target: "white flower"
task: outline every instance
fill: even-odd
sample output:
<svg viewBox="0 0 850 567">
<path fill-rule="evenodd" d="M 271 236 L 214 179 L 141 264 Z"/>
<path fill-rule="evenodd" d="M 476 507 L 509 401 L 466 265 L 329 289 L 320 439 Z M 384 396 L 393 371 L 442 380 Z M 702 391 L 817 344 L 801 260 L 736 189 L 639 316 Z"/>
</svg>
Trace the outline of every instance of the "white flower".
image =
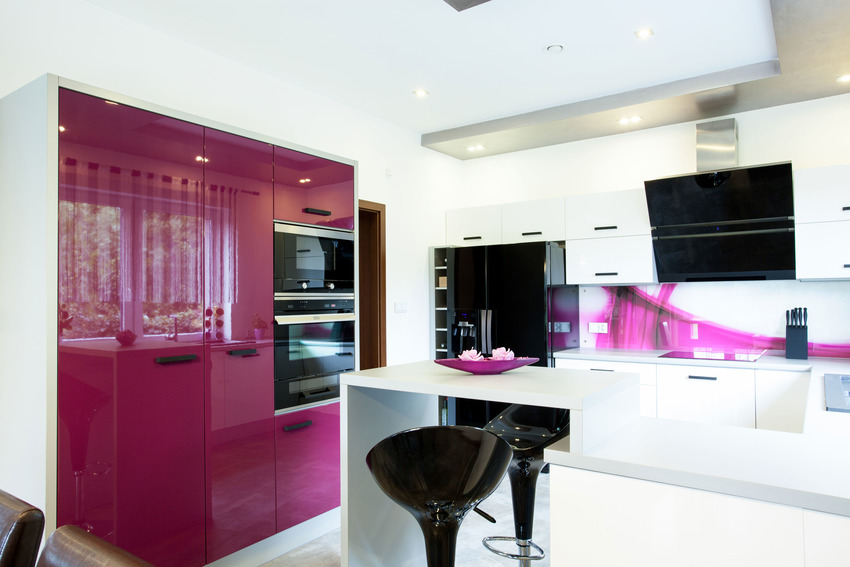
<svg viewBox="0 0 850 567">
<path fill-rule="evenodd" d="M 469 349 L 471 350 L 466 350 L 462 352 L 459 356 L 459 360 L 470 361 L 477 361 L 484 360 L 484 356 L 476 351 L 475 349 Z"/>
<path fill-rule="evenodd" d="M 492 360 L 513 360 L 515 357 L 513 351 L 504 347 L 499 347 L 499 348 L 492 350 Z"/>
</svg>

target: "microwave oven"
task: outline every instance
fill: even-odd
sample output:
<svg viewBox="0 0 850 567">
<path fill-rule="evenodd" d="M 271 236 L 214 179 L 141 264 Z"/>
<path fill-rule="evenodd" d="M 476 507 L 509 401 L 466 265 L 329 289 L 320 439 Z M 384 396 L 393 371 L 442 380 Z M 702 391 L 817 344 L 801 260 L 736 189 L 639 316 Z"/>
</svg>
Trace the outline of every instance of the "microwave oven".
<svg viewBox="0 0 850 567">
<path fill-rule="evenodd" d="M 353 294 L 355 270 L 354 232 L 274 222 L 274 293 L 279 294 L 313 294 L 318 293 Z"/>
</svg>

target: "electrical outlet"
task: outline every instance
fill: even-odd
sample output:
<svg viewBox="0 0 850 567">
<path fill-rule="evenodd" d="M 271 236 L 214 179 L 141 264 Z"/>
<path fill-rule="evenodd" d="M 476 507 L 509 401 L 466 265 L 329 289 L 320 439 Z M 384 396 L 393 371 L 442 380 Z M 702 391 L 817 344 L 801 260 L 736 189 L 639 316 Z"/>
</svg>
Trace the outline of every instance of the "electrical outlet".
<svg viewBox="0 0 850 567">
<path fill-rule="evenodd" d="M 608 334 L 608 324 L 604 322 L 593 322 L 589 324 L 589 332 L 597 334 Z"/>
<path fill-rule="evenodd" d="M 693 340 L 698 340 L 699 338 L 698 328 L 698 324 L 696 323 L 692 323 L 690 327 L 690 338 Z"/>
</svg>

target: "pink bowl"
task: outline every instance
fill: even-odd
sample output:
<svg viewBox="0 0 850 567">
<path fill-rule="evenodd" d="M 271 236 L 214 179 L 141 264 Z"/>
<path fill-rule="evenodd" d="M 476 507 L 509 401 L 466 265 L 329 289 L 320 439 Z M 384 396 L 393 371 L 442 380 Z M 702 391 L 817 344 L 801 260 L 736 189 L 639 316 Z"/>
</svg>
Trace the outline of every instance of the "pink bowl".
<svg viewBox="0 0 850 567">
<path fill-rule="evenodd" d="M 439 364 L 451 368 L 479 375 L 486 375 L 499 374 L 510 370 L 537 362 L 540 358 L 532 357 L 522 357 L 509 360 L 497 360 L 487 359 L 479 361 L 465 361 L 457 358 L 451 359 L 440 359 L 433 361 Z"/>
</svg>

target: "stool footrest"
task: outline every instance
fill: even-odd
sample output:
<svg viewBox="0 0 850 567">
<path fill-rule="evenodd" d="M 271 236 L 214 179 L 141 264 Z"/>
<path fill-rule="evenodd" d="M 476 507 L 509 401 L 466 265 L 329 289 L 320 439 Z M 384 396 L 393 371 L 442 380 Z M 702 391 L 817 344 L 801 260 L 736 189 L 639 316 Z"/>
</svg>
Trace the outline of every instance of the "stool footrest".
<svg viewBox="0 0 850 567">
<path fill-rule="evenodd" d="M 506 558 L 520 560 L 527 560 L 531 561 L 545 559 L 545 552 L 540 546 L 530 540 L 518 540 L 517 538 L 508 536 L 491 536 L 483 538 L 482 543 L 489 551 Z M 502 551 L 496 548 L 489 543 L 495 541 L 507 541 L 515 543 L 520 549 L 520 553 L 515 554 Z M 536 555 L 531 555 L 531 550 L 537 551 Z"/>
</svg>

